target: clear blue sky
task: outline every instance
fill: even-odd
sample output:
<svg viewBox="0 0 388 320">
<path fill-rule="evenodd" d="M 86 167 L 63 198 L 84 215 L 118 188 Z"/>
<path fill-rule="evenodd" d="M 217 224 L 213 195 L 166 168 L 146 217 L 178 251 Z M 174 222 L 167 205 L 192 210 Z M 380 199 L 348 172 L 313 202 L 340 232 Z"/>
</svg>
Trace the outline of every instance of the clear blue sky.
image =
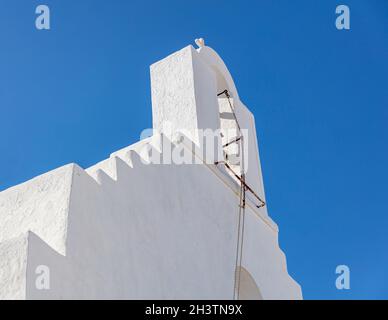
<svg viewBox="0 0 388 320">
<path fill-rule="evenodd" d="M 287 256 L 289 273 L 302 285 L 305 298 L 357 299 L 364 298 L 388 298 L 388 23 L 388 0 L 229 1 L 201 0 L 192 1 L 56 0 L 1 0 L 0 15 L 0 191 L 64 164 L 75 162 L 85 168 L 107 157 L 109 153 L 137 141 L 142 129 L 151 127 L 149 64 L 193 42 L 194 38 L 201 36 L 221 55 L 231 71 L 242 99 L 255 115 L 269 212 L 280 228 L 280 244 Z M 35 9 L 38 4 L 48 4 L 51 10 L 51 31 L 38 31 L 35 27 Z M 335 9 L 338 4 L 348 4 L 351 11 L 351 31 L 338 31 L 335 27 Z M 341 292 L 335 288 L 335 267 L 340 264 L 349 265 L 351 272 L 351 290 Z"/>
</svg>

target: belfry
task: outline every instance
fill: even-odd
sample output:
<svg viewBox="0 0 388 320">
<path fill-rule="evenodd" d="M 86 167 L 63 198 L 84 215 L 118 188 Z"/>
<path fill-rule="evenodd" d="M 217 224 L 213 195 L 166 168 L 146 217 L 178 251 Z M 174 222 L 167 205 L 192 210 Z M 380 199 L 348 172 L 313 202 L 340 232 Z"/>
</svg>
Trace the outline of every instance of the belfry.
<svg viewBox="0 0 388 320">
<path fill-rule="evenodd" d="M 190 45 L 151 65 L 151 83 L 153 130 L 152 135 L 113 153 L 106 159 L 84 170 L 76 164 L 69 164 L 46 173 L 0 193 L 0 299 L 302 299 L 301 287 L 288 274 L 285 255 L 278 245 L 278 227 L 268 214 L 267 210 L 254 117 L 241 100 L 232 77 L 220 56 L 201 39 L 196 39 L 198 49 Z M 166 151 L 164 141 L 168 141 L 171 148 L 187 149 L 196 159 L 196 164 L 154 163 L 150 154 L 163 156 Z M 201 151 L 210 147 L 198 132 L 205 131 L 219 134 L 222 149 L 205 159 Z M 36 287 L 37 270 L 49 270 L 49 287 Z"/>
</svg>

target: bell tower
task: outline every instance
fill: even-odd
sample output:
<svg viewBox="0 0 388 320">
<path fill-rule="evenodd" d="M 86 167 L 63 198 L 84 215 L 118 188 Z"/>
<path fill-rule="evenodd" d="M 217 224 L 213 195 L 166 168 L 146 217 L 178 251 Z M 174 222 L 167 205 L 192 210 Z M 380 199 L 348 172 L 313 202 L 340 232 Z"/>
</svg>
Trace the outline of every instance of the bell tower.
<svg viewBox="0 0 388 320">
<path fill-rule="evenodd" d="M 263 214 L 267 215 L 267 210 L 265 206 L 265 196 L 258 147 L 254 116 L 240 99 L 232 77 L 225 64 L 218 54 L 211 48 L 205 45 L 203 39 L 197 39 L 196 43 L 200 46 L 196 49 L 190 45 L 151 65 L 152 106 L 153 122 L 153 129 L 168 135 L 170 139 L 174 140 L 174 135 L 183 130 L 189 134 L 189 138 L 201 148 L 200 130 L 211 130 L 220 132 L 223 149 L 223 157 L 216 157 L 216 162 L 226 162 L 232 177 L 244 175 L 245 182 L 252 192 L 247 192 L 247 197 L 251 197 L 256 202 Z"/>
</svg>

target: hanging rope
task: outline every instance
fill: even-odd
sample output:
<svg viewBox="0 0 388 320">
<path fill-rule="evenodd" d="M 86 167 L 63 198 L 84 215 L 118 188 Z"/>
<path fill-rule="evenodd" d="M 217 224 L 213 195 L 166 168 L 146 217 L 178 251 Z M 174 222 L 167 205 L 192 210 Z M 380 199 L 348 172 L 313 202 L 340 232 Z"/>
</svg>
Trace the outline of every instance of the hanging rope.
<svg viewBox="0 0 388 320">
<path fill-rule="evenodd" d="M 241 255 L 239 254 L 241 245 L 239 244 L 241 243 L 240 238 L 242 236 L 241 231 L 241 225 L 242 205 L 242 196 L 243 192 L 242 189 L 242 185 L 240 188 L 240 199 L 238 217 L 238 229 L 237 233 L 236 254 L 235 266 L 234 285 L 233 299 L 238 301 L 239 295 L 240 282 L 241 274 L 239 266 L 241 262 Z"/>
<path fill-rule="evenodd" d="M 214 163 L 217 165 L 222 162 L 228 170 L 238 179 L 240 183 L 239 200 L 238 223 L 236 257 L 235 266 L 234 289 L 233 299 L 237 301 L 240 297 L 241 269 L 242 265 L 242 256 L 244 239 L 245 217 L 246 191 L 251 192 L 259 201 L 258 208 L 264 207 L 265 203 L 246 183 L 245 179 L 244 160 L 244 137 L 242 134 L 240 126 L 233 106 L 230 100 L 230 96 L 228 90 L 225 90 L 217 95 L 218 96 L 225 94 L 235 122 L 238 130 L 237 137 L 231 141 L 223 145 L 223 149 L 235 143 L 236 143 L 239 149 L 241 155 L 240 164 L 240 176 L 234 171 L 226 161 L 221 161 Z"/>
</svg>

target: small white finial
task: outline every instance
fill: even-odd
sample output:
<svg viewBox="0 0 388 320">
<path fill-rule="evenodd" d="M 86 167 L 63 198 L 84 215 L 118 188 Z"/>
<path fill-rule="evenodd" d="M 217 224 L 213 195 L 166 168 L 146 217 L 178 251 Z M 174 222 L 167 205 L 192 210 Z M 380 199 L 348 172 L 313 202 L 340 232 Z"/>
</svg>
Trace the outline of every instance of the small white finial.
<svg viewBox="0 0 388 320">
<path fill-rule="evenodd" d="M 195 42 L 199 48 L 201 48 L 205 46 L 205 40 L 202 38 L 197 38 L 199 39 L 195 39 Z"/>
</svg>

